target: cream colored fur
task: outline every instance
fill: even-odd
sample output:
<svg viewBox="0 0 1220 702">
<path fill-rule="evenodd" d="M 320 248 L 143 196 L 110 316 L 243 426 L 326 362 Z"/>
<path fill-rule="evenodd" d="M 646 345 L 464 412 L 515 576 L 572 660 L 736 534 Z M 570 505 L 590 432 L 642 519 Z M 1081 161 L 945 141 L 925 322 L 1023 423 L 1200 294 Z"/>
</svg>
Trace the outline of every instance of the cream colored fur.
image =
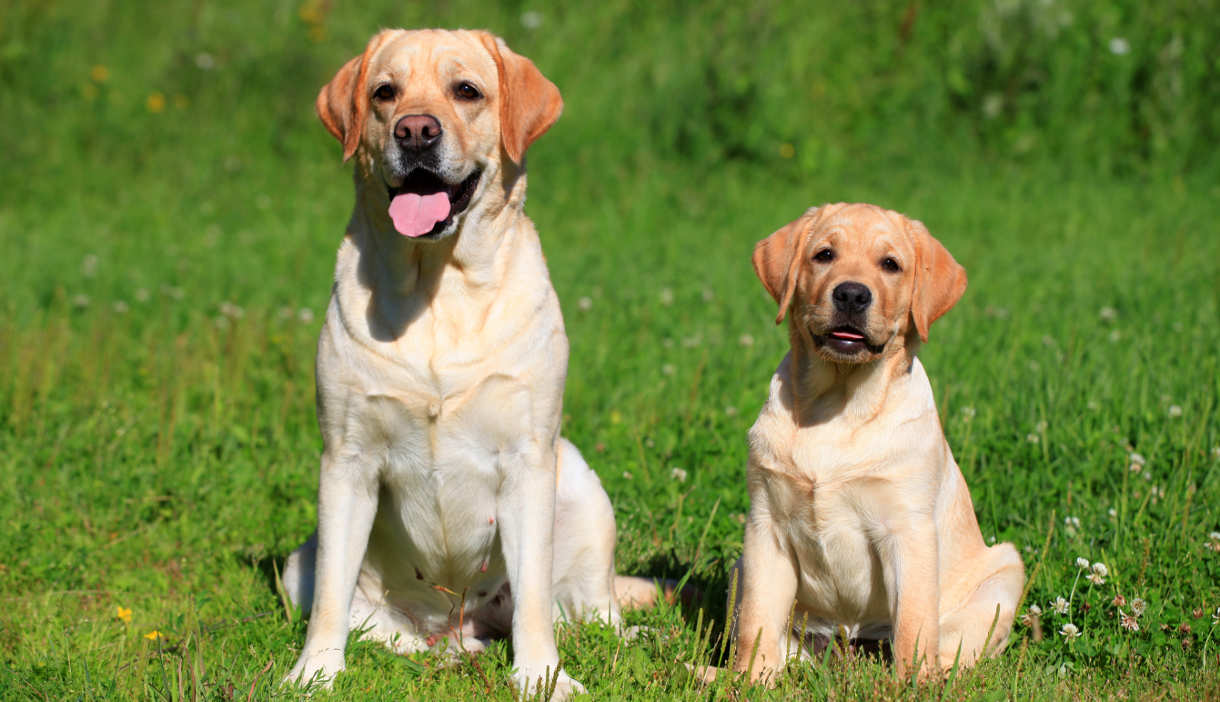
<svg viewBox="0 0 1220 702">
<path fill-rule="evenodd" d="M 556 700 L 584 689 L 560 669 L 552 622 L 562 617 L 620 622 L 614 568 L 615 521 L 607 495 L 575 447 L 558 434 L 569 348 L 535 227 L 525 213 L 524 149 L 558 118 L 562 103 L 557 89 L 527 60 L 484 31 L 383 31 L 320 92 L 317 109 L 324 123 L 355 159 L 355 207 L 339 250 L 334 284 L 317 352 L 317 411 L 323 440 L 316 533 L 289 557 L 283 577 L 290 599 L 311 613 L 304 647 L 288 681 L 331 680 L 343 667 L 348 632 L 358 628 L 401 654 L 446 644 L 452 651 L 478 651 L 491 636 L 512 635 L 516 683 L 522 691 L 536 691 L 543 680 L 557 676 Z M 390 189 L 402 183 L 413 163 L 391 134 L 400 117 L 412 114 L 433 114 L 444 129 L 434 169 L 450 185 L 480 174 L 468 207 L 432 237 L 413 239 L 396 232 L 389 217 Z M 651 582 L 623 578 L 617 585 L 631 601 L 650 600 Z M 471 82 L 482 98 L 462 99 L 454 94 L 459 81 Z"/>
<path fill-rule="evenodd" d="M 739 571 L 736 670 L 750 670 L 752 679 L 774 675 L 789 657 L 800 655 L 811 635 L 892 638 L 894 661 L 900 675 L 915 671 L 924 678 L 955 663 L 966 666 L 1005 647 L 1024 582 L 1023 562 L 1011 544 L 984 545 L 968 488 L 944 438 L 929 381 L 916 355 L 931 323 L 954 304 L 966 286 L 965 272 L 920 223 L 870 205 L 830 205 L 813 210 L 759 244 L 754 260 L 759 277 L 780 304 L 780 320 L 787 314 L 792 349 L 775 372 L 764 407 L 749 434 L 748 486 L 751 502 Z M 830 333 L 848 320 L 833 301 L 834 290 L 843 283 L 858 283 L 871 289 L 872 302 L 853 324 L 873 348 L 834 344 Z"/>
</svg>

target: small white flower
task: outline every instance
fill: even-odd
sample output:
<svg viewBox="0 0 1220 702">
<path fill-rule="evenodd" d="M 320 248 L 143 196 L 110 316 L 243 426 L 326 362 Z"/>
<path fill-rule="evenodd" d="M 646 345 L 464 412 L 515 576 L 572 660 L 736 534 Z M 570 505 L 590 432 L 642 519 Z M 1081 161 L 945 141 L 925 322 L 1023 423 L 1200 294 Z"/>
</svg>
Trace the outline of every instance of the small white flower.
<svg viewBox="0 0 1220 702">
<path fill-rule="evenodd" d="M 1048 335 L 1044 335 L 1041 340 L 1043 345 L 1047 347 L 1051 347 L 1055 345 L 1055 340 L 1052 336 Z"/>
<path fill-rule="evenodd" d="M 1090 411 L 1098 411 L 1100 408 L 1100 403 L 1095 400 L 1091 399 L 1087 401 L 1086 406 Z"/>
<path fill-rule="evenodd" d="M 150 294 L 148 290 L 144 288 L 138 288 L 134 293 L 134 299 L 138 302 L 142 303 L 148 301 L 150 297 Z"/>
<path fill-rule="evenodd" d="M 964 421 L 969 421 L 973 419 L 976 415 L 976 409 L 972 406 L 964 406 L 961 411 Z"/>
<path fill-rule="evenodd" d="M 1135 616 L 1141 616 L 1146 608 L 1146 602 L 1141 598 L 1138 597 L 1131 600 L 1130 605 Z"/>
<path fill-rule="evenodd" d="M 1209 533 L 1209 539 L 1213 541 L 1220 541 L 1220 531 L 1214 531 Z"/>
<path fill-rule="evenodd" d="M 1100 577 L 1104 577 L 1108 576 L 1108 569 L 1103 563 L 1099 562 L 1092 563 L 1091 570 Z"/>
<path fill-rule="evenodd" d="M 1091 572 L 1085 577 L 1088 581 L 1096 585 L 1101 585 L 1105 583 L 1104 577 L 1100 576 L 1095 572 Z"/>
<path fill-rule="evenodd" d="M 630 471 L 625 471 L 622 473 L 622 477 L 627 480 L 631 480 L 633 479 L 633 475 Z"/>
<path fill-rule="evenodd" d="M 1174 404 L 1169 406 L 1167 411 L 1170 418 L 1178 418 L 1182 416 L 1183 412 L 1182 408 L 1178 405 Z"/>
<path fill-rule="evenodd" d="M 73 307 L 80 308 L 85 308 L 89 306 L 91 302 L 90 296 L 83 294 L 76 294 L 71 299 L 71 303 Z"/>
<path fill-rule="evenodd" d="M 679 467 L 675 467 L 671 469 L 671 479 L 672 479 L 678 482 L 685 482 L 688 476 L 687 471 Z"/>
<path fill-rule="evenodd" d="M 578 306 L 580 310 L 586 311 L 590 310 L 593 304 L 591 298 L 585 296 L 578 299 Z"/>
<path fill-rule="evenodd" d="M 225 301 L 219 304 L 219 310 L 222 315 L 231 319 L 240 319 L 244 317 L 244 309 L 239 306 L 227 301 Z"/>
<path fill-rule="evenodd" d="M 1099 311 L 1099 316 L 1102 321 L 1113 321 L 1117 316 L 1117 311 L 1115 308 L 1108 306 L 1103 306 Z"/>
<path fill-rule="evenodd" d="M 1118 329 L 1114 329 L 1109 333 L 1108 338 L 1109 342 L 1115 343 L 1121 340 L 1121 333 Z"/>
<path fill-rule="evenodd" d="M 748 334 L 743 334 L 739 337 L 738 342 L 741 346 L 746 347 L 750 347 L 754 345 L 755 341 L 752 335 Z"/>
<path fill-rule="evenodd" d="M 314 319 L 314 314 L 311 308 L 303 307 L 298 310 L 297 315 L 298 320 L 303 323 L 311 323 Z"/>
<path fill-rule="evenodd" d="M 539 11 L 530 10 L 529 11 L 523 12 L 520 19 L 522 26 L 531 30 L 538 29 L 543 23 L 543 16 Z"/>
<path fill-rule="evenodd" d="M 1038 615 L 1042 615 L 1042 609 L 1036 604 L 1031 604 L 1028 608 L 1028 610 L 1031 614 Z"/>
<path fill-rule="evenodd" d="M 726 416 L 732 417 L 738 415 L 738 409 L 734 406 L 726 406 L 724 410 Z"/>
<path fill-rule="evenodd" d="M 1075 624 L 1070 622 L 1063 624 L 1059 632 L 1069 643 L 1080 637 L 1081 633 L 1079 629 Z"/>
<path fill-rule="evenodd" d="M 715 299 L 715 295 L 713 290 L 709 288 L 704 288 L 701 293 L 702 300 L 705 302 L 711 302 Z"/>
<path fill-rule="evenodd" d="M 1108 515 L 1112 518 L 1116 518 L 1117 516 L 1117 512 L 1116 508 L 1112 507 L 1108 509 Z"/>
<path fill-rule="evenodd" d="M 664 375 L 671 376 L 676 373 L 676 367 L 672 364 L 668 363 L 663 365 L 661 370 Z"/>
<path fill-rule="evenodd" d="M 674 300 L 674 295 L 673 290 L 667 287 L 661 289 L 659 296 L 661 304 L 668 306 L 673 304 Z"/>
<path fill-rule="evenodd" d="M 116 314 L 125 314 L 129 311 L 129 307 L 125 301 L 119 300 L 113 303 L 113 309 Z"/>
<path fill-rule="evenodd" d="M 1050 605 L 1057 614 L 1064 615 L 1068 613 L 1069 609 L 1069 602 L 1061 596 L 1058 596 Z"/>
<path fill-rule="evenodd" d="M 1035 431 L 1041 434 L 1045 432 L 1049 424 L 1045 421 L 1039 421 L 1035 426 Z"/>
<path fill-rule="evenodd" d="M 1026 437 L 1027 442 L 1034 444 L 1038 444 L 1040 442 L 1040 438 L 1037 434 L 1033 433 L 1029 433 Z"/>
<path fill-rule="evenodd" d="M 1075 562 L 1078 568 L 1083 570 L 1090 568 L 1090 562 L 1086 559 L 1082 557 L 1078 557 Z"/>
<path fill-rule="evenodd" d="M 1114 37 L 1109 42 L 1109 50 L 1116 55 L 1126 55 L 1130 50 L 1130 45 L 1127 39 L 1120 37 Z"/>
<path fill-rule="evenodd" d="M 1137 452 L 1131 452 L 1129 455 L 1129 460 L 1133 465 L 1137 465 L 1142 466 L 1146 464 L 1146 460 L 1144 456 Z"/>
<path fill-rule="evenodd" d="M 1022 624 L 1028 627 L 1032 627 L 1035 620 L 1039 618 L 1042 613 L 1042 609 L 1035 604 L 1031 604 L 1025 614 L 1021 618 Z"/>
<path fill-rule="evenodd" d="M 198 68 L 205 71 L 213 69 L 216 64 L 215 59 L 210 53 L 202 52 L 195 55 L 195 63 Z"/>
<path fill-rule="evenodd" d="M 682 338 L 682 346 L 685 348 L 694 348 L 699 346 L 702 344 L 703 340 L 702 334 L 697 333 L 689 337 Z"/>
<path fill-rule="evenodd" d="M 981 107 L 985 118 L 992 119 L 1000 115 L 1003 109 L 1004 104 L 1003 95 L 998 92 L 992 92 L 984 96 Z"/>
<path fill-rule="evenodd" d="M 1139 626 L 1137 618 L 1135 615 L 1129 615 L 1120 609 L 1118 613 L 1120 618 L 1120 624 L 1123 629 L 1134 632 L 1139 632 Z"/>
<path fill-rule="evenodd" d="M 81 273 L 84 277 L 91 278 L 95 276 L 99 263 L 99 257 L 95 254 L 90 253 L 83 258 L 80 269 Z"/>
</svg>

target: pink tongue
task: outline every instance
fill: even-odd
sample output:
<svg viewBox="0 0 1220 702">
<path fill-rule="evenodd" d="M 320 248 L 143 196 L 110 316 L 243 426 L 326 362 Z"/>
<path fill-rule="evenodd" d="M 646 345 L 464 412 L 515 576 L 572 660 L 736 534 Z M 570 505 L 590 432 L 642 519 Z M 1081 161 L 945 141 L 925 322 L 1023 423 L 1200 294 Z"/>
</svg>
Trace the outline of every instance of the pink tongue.
<svg viewBox="0 0 1220 702">
<path fill-rule="evenodd" d="M 849 340 L 861 340 L 865 337 L 861 335 L 845 331 L 836 331 L 831 334 L 834 337 Z"/>
<path fill-rule="evenodd" d="M 415 193 L 406 193 L 396 196 L 391 203 L 388 212 L 393 221 L 395 229 L 405 236 L 418 237 L 429 233 L 437 223 L 444 220 L 450 213 L 450 203 L 446 193 L 439 192 L 422 196 Z"/>
</svg>

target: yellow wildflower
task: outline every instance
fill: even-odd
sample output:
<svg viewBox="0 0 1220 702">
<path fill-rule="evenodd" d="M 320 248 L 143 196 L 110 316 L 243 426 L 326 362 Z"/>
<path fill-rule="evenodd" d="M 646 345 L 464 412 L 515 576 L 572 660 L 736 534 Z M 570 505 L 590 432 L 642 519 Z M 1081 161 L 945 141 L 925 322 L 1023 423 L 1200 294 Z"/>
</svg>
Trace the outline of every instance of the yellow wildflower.
<svg viewBox="0 0 1220 702">
<path fill-rule="evenodd" d="M 165 96 L 159 92 L 153 92 L 148 97 L 146 101 L 147 110 L 153 113 L 159 113 L 164 110 L 166 103 Z"/>
<path fill-rule="evenodd" d="M 92 66 L 90 72 L 90 76 L 92 80 L 98 83 L 102 83 L 107 82 L 110 76 L 110 71 L 106 66 L 100 64 Z"/>
<path fill-rule="evenodd" d="M 116 606 L 116 618 L 126 623 L 131 622 L 132 613 L 132 609 L 120 606 Z"/>
<path fill-rule="evenodd" d="M 154 630 L 145 634 L 144 633 L 144 638 L 155 641 L 159 638 L 165 638 L 163 634 L 157 630 Z"/>
</svg>

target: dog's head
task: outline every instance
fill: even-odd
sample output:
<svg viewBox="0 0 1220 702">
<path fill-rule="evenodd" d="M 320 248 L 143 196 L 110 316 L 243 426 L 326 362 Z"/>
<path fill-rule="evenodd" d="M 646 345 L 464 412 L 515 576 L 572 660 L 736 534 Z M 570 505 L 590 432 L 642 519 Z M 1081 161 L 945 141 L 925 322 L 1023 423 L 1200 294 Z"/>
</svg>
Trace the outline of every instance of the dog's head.
<svg viewBox="0 0 1220 702">
<path fill-rule="evenodd" d="M 375 194 L 379 187 L 384 193 L 387 215 L 402 235 L 423 240 L 436 240 L 456 232 L 469 205 L 496 182 L 504 168 L 521 169 L 526 149 L 558 119 L 563 105 L 558 89 L 527 59 L 512 52 L 502 40 L 484 31 L 384 30 L 372 38 L 363 54 L 348 61 L 320 92 L 315 106 L 324 125 L 343 145 L 345 160 L 356 155 L 360 175 Z"/>
<path fill-rule="evenodd" d="M 966 272 L 920 222 L 872 205 L 840 203 L 814 208 L 757 244 L 752 260 L 757 275 L 779 305 L 777 325 L 791 312 L 791 323 L 811 339 L 816 352 L 831 363 L 862 364 L 885 354 L 895 338 L 903 338 L 912 331 L 926 342 L 930 325 L 949 310 L 963 294 L 967 283 Z"/>
</svg>

